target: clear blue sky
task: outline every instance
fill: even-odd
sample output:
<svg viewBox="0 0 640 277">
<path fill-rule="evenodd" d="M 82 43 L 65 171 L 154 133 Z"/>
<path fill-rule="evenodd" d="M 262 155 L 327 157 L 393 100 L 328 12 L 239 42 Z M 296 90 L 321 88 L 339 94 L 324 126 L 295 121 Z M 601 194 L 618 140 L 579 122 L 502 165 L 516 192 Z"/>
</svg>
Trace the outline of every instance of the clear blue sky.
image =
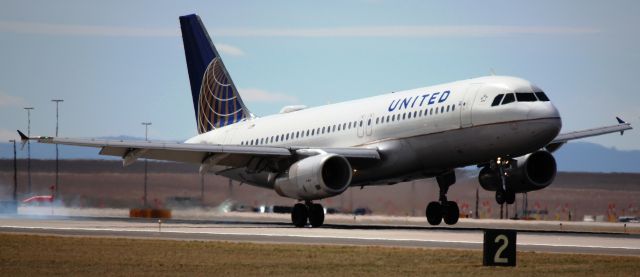
<svg viewBox="0 0 640 277">
<path fill-rule="evenodd" d="M 486 75 L 493 69 L 497 74 L 517 76 L 530 80 L 545 90 L 559 109 L 564 121 L 563 132 L 615 123 L 614 116 L 619 115 L 640 129 L 640 93 L 636 85 L 640 74 L 640 1 L 634 1 L 321 1 L 3 1 L 0 11 L 0 140 L 15 138 L 14 129 L 26 129 L 25 105 L 37 108 L 32 114 L 32 134 L 53 135 L 56 110 L 51 98 L 62 98 L 60 122 L 61 136 L 90 137 L 123 135 L 144 136 L 142 121 L 151 121 L 150 137 L 154 139 L 184 139 L 197 134 L 177 16 L 190 13 L 199 14 L 222 53 L 223 59 L 249 107 L 257 116 L 275 113 L 284 105 L 301 104 L 312 106 Z M 634 130 L 624 136 L 610 135 L 588 140 L 621 149 L 640 149 L 640 131 Z"/>
</svg>

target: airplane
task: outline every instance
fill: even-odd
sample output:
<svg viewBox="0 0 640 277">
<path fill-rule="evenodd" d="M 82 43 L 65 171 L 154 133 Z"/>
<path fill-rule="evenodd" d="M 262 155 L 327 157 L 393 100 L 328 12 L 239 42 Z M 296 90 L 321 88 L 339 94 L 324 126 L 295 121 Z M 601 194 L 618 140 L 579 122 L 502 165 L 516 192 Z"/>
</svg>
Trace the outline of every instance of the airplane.
<svg viewBox="0 0 640 277">
<path fill-rule="evenodd" d="M 503 76 L 487 76 L 315 107 L 287 106 L 280 113 L 263 117 L 253 115 L 245 104 L 199 16 L 191 14 L 179 17 L 198 135 L 180 143 L 86 139 L 34 136 L 28 137 L 18 130 L 23 141 L 36 140 L 41 143 L 59 144 L 102 148 L 99 154 L 122 157 L 124 167 L 141 158 L 182 162 L 200 165 L 200 174 L 211 172 L 243 183 L 274 190 L 277 194 L 299 201 L 292 207 L 291 220 L 296 227 L 318 227 L 324 224 L 324 207 L 314 201 L 338 195 L 350 188 L 392 184 L 435 177 L 439 188 L 439 198 L 427 204 L 425 212 L 429 225 L 456 224 L 459 219 L 459 204 L 446 198 L 448 190 L 456 181 L 454 169 L 474 165 L 481 168 L 478 179 L 483 189 L 494 192 L 497 204 L 513 204 L 516 194 L 543 189 L 552 183 L 556 174 L 556 162 L 552 153 L 571 140 L 633 129 L 629 124 L 618 118 L 618 124 L 592 129 L 560 134 L 562 122 L 559 112 L 541 88 L 522 78 Z"/>
</svg>

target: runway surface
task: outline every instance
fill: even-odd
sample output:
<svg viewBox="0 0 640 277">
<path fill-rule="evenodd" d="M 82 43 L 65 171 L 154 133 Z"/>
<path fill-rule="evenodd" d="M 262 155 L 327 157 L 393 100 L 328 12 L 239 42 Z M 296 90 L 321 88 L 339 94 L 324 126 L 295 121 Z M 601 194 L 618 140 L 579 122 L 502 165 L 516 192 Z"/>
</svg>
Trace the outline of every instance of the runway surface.
<svg viewBox="0 0 640 277">
<path fill-rule="evenodd" d="M 0 232 L 57 235 L 116 237 L 157 239 L 192 240 L 210 240 L 244 242 L 348 245 L 361 245 L 463 249 L 482 250 L 483 233 L 481 229 L 471 228 L 434 228 L 418 226 L 400 226 L 357 224 L 328 224 L 320 228 L 294 228 L 287 221 L 275 222 L 258 221 L 249 219 L 197 220 L 178 219 L 159 223 L 155 220 L 106 217 L 32 217 L 18 216 L 16 217 L 0 217 Z M 640 234 L 627 234 L 544 231 L 519 231 L 517 239 L 518 251 L 622 255 L 640 256 Z"/>
</svg>

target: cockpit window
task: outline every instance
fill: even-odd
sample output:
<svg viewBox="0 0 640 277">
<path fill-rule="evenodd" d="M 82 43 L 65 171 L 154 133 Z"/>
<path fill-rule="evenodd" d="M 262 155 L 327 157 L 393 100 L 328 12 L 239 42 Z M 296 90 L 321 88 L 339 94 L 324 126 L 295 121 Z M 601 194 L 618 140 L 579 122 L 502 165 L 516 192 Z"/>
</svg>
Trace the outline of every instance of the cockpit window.
<svg viewBox="0 0 640 277">
<path fill-rule="evenodd" d="M 500 102 L 502 99 L 504 95 L 505 94 L 500 94 L 496 96 L 493 101 L 491 105 L 492 106 L 496 106 L 500 104 Z"/>
<path fill-rule="evenodd" d="M 515 98 L 513 93 L 508 93 L 510 94 L 506 94 L 502 102 L 502 105 L 510 103 L 515 102 Z"/>
<path fill-rule="evenodd" d="M 526 93 L 516 92 L 515 94 L 518 102 L 534 102 L 538 100 L 534 94 L 535 93 Z"/>
<path fill-rule="evenodd" d="M 541 92 L 535 92 L 536 95 L 540 101 L 550 101 L 549 99 L 544 92 L 540 91 Z"/>
</svg>

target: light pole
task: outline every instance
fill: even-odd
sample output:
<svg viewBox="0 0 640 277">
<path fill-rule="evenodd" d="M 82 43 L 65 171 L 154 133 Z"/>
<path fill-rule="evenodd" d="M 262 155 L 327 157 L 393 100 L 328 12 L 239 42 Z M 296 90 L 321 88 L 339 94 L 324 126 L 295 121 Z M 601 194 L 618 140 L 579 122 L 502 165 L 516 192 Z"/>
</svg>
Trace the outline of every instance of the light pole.
<svg viewBox="0 0 640 277">
<path fill-rule="evenodd" d="M 55 144 L 56 153 L 55 172 L 55 192 L 54 194 L 56 199 L 60 198 L 59 197 L 59 153 L 58 144 Z M 59 124 L 59 103 L 65 101 L 61 99 L 53 99 L 50 101 L 55 102 L 56 106 L 56 121 L 55 136 L 58 137 Z"/>
<path fill-rule="evenodd" d="M 13 155 L 14 153 L 13 161 L 13 165 L 14 171 L 13 180 L 14 184 L 13 197 L 14 202 L 17 201 L 17 159 L 16 144 L 16 140 L 11 140 L 9 141 L 13 143 Z"/>
<path fill-rule="evenodd" d="M 145 159 L 144 162 L 144 197 L 143 195 L 144 207 L 146 208 L 148 204 L 147 199 L 147 170 L 148 166 L 147 159 Z M 148 141 L 148 127 L 153 123 L 149 122 L 142 122 L 141 124 L 145 126 L 145 141 Z"/>
<path fill-rule="evenodd" d="M 31 194 L 32 185 L 31 178 L 31 164 L 30 157 L 31 159 L 30 152 L 31 154 L 30 147 L 30 140 L 27 140 L 28 157 L 27 162 L 28 183 L 27 194 Z M 24 108 L 27 112 L 28 118 L 28 123 L 27 136 L 30 137 L 30 116 L 31 110 L 35 109 L 32 107 L 26 107 Z"/>
</svg>

